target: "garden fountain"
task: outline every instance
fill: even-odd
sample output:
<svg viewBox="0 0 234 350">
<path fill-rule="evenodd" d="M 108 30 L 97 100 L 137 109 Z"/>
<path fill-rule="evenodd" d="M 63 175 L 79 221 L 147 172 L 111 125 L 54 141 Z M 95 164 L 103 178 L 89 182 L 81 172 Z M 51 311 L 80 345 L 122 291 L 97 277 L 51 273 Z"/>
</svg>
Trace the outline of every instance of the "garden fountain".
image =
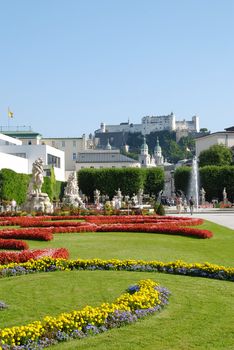
<svg viewBox="0 0 234 350">
<path fill-rule="evenodd" d="M 199 175 L 197 158 L 195 157 L 194 156 L 192 163 L 192 170 L 190 175 L 189 188 L 188 195 L 189 193 L 189 198 L 192 196 L 194 200 L 195 204 L 194 207 L 198 212 L 199 200 Z"/>
</svg>

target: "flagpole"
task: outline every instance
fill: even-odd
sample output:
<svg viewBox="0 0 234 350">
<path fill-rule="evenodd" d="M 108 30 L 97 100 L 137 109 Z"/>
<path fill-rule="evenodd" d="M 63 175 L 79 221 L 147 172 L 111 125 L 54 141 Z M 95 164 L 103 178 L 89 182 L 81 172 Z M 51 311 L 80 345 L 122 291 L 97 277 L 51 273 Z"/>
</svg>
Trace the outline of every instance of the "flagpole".
<svg viewBox="0 0 234 350">
<path fill-rule="evenodd" d="M 10 110 L 8 106 L 8 112 L 7 116 L 8 122 L 8 132 L 9 130 L 9 118 L 10 120 L 9 116 Z"/>
<path fill-rule="evenodd" d="M 9 119 L 13 118 L 13 113 L 10 109 L 8 105 L 8 131 L 10 131 L 10 124 Z"/>
</svg>

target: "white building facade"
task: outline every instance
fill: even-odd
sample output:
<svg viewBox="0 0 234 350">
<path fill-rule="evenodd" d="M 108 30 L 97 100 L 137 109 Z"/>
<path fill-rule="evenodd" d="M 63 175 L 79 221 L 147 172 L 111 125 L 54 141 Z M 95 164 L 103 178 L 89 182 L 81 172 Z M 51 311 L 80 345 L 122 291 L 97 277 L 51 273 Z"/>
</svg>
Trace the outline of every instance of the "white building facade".
<svg viewBox="0 0 234 350">
<path fill-rule="evenodd" d="M 47 145 L 33 144 L 25 144 L 21 141 L 9 136 L 0 134 L 0 169 L 7 168 L 15 171 L 21 173 L 30 174 L 32 171 L 32 165 L 37 158 L 42 158 L 44 165 L 45 175 L 53 166 L 56 180 L 61 181 L 65 181 L 65 171 L 64 152 L 55 148 L 51 147 Z"/>
<path fill-rule="evenodd" d="M 34 132 L 30 130 L 23 131 L 19 131 L 15 130 L 16 131 L 9 131 L 6 133 L 16 139 L 21 141 L 22 145 L 39 145 L 43 146 L 47 145 L 55 149 L 62 151 L 64 154 L 65 178 L 66 180 L 69 176 L 76 168 L 76 162 L 78 153 L 86 150 L 95 147 L 95 141 L 92 137 L 92 135 L 87 139 L 84 134 L 82 137 L 58 137 L 44 138 L 41 134 Z"/>
<path fill-rule="evenodd" d="M 205 150 L 206 150 L 210 147 L 217 144 L 222 144 L 229 148 L 233 148 L 234 146 L 234 131 L 224 131 L 222 132 L 217 132 L 206 135 L 195 139 L 196 149 L 196 156 L 199 157 L 200 153 Z"/>
</svg>

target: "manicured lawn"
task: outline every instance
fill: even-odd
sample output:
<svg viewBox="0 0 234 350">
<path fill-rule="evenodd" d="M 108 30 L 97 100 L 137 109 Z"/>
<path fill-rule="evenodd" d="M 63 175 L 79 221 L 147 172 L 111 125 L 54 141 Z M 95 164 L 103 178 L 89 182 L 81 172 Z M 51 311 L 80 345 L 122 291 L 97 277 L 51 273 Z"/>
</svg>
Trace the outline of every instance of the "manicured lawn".
<svg viewBox="0 0 234 350">
<path fill-rule="evenodd" d="M 234 232 L 221 226 L 208 222 L 198 227 L 210 230 L 214 233 L 214 237 L 210 239 L 200 239 L 188 237 L 176 236 L 163 234 L 129 233 L 122 232 L 106 233 L 101 232 L 81 233 L 55 234 L 53 241 L 45 242 L 27 241 L 31 248 L 60 247 L 64 247 L 68 249 L 70 253 L 70 258 L 100 258 L 104 259 L 109 258 L 121 258 L 119 259 L 129 258 L 151 260 L 172 261 L 181 259 L 187 262 L 207 262 L 228 266 L 233 266 Z"/>
<path fill-rule="evenodd" d="M 233 324 L 231 320 L 233 316 L 233 302 L 234 292 L 232 283 L 221 281 L 198 278 L 151 273 L 106 271 L 76 271 L 72 272 L 58 272 L 38 274 L 0 280 L 1 298 L 11 306 L 6 310 L 1 312 L 0 327 L 18 325 L 38 319 L 48 314 L 56 315 L 62 312 L 78 309 L 88 304 L 93 306 L 105 301 L 112 301 L 123 292 L 125 288 L 143 278 L 151 278 L 168 287 L 172 293 L 169 305 L 160 313 L 140 321 L 136 324 L 113 330 L 103 334 L 83 340 L 79 340 L 61 344 L 50 348 L 59 349 L 122 349 L 126 350 L 131 349 L 139 350 L 143 348 L 150 349 L 231 349 Z"/>
<path fill-rule="evenodd" d="M 103 334 L 85 339 L 64 343 L 51 347 L 51 349 L 120 350 L 138 350 L 143 349 L 178 350 L 199 349 L 203 350 L 233 349 L 233 321 L 234 305 L 233 301 L 234 293 L 233 283 L 223 281 L 200 278 L 153 273 L 106 271 L 67 271 L 36 274 L 0 279 L 0 299 L 8 304 L 9 308 L 0 312 L 0 327 L 24 324 L 41 318 L 46 315 L 57 315 L 62 312 L 79 309 L 88 304 L 94 306 L 106 301 L 111 302 L 117 297 L 130 285 L 144 278 L 151 278 L 168 288 L 172 293 L 168 305 L 160 314 L 156 314 L 129 326 L 112 330 Z M 211 223 L 207 222 L 199 227 L 211 230 L 215 234 L 212 239 L 200 239 L 160 234 L 128 233 L 101 233 L 56 234 L 52 242 L 42 242 L 28 241 L 30 248 L 64 247 L 69 249 L 71 258 L 134 258 L 138 259 L 170 261 L 181 259 L 188 262 L 208 262 L 228 266 L 233 266 L 234 231 Z"/>
</svg>

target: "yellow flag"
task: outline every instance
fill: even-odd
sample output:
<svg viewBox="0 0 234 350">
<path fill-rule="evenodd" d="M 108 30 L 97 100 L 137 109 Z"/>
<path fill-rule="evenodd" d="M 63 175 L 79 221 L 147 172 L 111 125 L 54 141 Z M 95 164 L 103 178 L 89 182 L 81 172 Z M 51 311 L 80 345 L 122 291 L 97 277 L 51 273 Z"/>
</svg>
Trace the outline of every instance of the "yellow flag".
<svg viewBox="0 0 234 350">
<path fill-rule="evenodd" d="M 14 114 L 10 109 L 8 106 L 8 118 L 13 118 Z"/>
</svg>

